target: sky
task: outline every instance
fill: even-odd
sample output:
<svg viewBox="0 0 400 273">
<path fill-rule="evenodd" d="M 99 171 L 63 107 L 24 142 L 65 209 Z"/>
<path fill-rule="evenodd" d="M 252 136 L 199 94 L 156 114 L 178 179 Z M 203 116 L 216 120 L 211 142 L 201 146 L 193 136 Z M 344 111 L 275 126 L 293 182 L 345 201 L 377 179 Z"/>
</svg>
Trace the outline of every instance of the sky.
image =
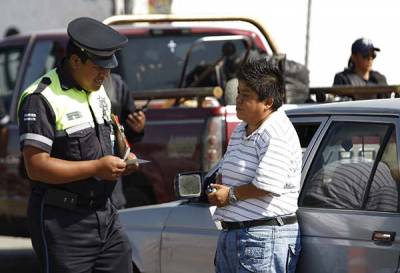
<svg viewBox="0 0 400 273">
<path fill-rule="evenodd" d="M 400 84 L 400 73 L 397 68 L 400 60 L 400 29 L 400 0 L 312 0 L 311 4 L 309 57 L 308 66 L 310 73 L 310 86 L 331 86 L 335 73 L 343 70 L 347 65 L 348 59 L 351 53 L 351 45 L 357 38 L 364 37 L 370 38 L 376 47 L 381 49 L 374 62 L 373 69 L 383 73 L 387 78 L 389 84 Z M 178 14 L 206 14 L 243 15 L 255 16 L 264 23 L 282 52 L 286 53 L 288 58 L 304 64 L 305 60 L 306 44 L 307 0 L 204 0 L 200 1 L 190 0 L 173 0 L 172 12 Z"/>
</svg>

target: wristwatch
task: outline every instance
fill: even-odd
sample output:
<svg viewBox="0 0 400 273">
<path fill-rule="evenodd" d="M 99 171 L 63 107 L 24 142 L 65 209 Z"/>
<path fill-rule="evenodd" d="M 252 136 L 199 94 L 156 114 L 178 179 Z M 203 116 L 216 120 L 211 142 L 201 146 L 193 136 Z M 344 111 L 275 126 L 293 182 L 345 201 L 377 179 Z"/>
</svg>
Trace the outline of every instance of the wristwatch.
<svg viewBox="0 0 400 273">
<path fill-rule="evenodd" d="M 238 199 L 235 194 L 235 187 L 230 187 L 229 192 L 229 204 L 236 204 L 238 201 Z"/>
</svg>

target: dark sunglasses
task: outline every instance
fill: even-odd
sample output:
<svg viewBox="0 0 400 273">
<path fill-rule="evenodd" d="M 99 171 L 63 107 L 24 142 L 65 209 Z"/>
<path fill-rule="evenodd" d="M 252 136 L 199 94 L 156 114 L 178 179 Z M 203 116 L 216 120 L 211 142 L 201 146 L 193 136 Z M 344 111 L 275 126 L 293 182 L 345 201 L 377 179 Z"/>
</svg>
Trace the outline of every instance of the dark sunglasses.
<svg viewBox="0 0 400 273">
<path fill-rule="evenodd" d="M 371 58 L 374 59 L 376 58 L 376 53 L 374 52 L 372 53 L 361 54 L 362 58 L 367 59 L 369 59 L 369 57 L 373 57 Z"/>
</svg>

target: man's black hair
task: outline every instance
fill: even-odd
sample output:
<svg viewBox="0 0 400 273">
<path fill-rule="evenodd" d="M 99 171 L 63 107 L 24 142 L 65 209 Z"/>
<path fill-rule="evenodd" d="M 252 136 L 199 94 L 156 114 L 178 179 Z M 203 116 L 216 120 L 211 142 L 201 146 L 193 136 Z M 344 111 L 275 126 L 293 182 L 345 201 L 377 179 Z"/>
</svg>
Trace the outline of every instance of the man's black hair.
<svg viewBox="0 0 400 273">
<path fill-rule="evenodd" d="M 282 71 L 280 67 L 279 62 L 272 61 L 269 59 L 263 59 L 256 60 L 247 62 L 240 67 L 238 74 L 238 80 L 243 81 L 254 91 L 257 93 L 259 102 L 271 97 L 273 100 L 273 104 L 272 106 L 273 110 L 277 110 L 283 103 L 285 87 L 284 84 L 284 79 Z"/>
<path fill-rule="evenodd" d="M 66 59 L 71 59 L 69 58 L 73 55 L 77 55 L 80 58 L 83 63 L 85 63 L 89 58 L 85 51 L 84 51 L 70 40 L 68 41 L 66 52 Z"/>
</svg>

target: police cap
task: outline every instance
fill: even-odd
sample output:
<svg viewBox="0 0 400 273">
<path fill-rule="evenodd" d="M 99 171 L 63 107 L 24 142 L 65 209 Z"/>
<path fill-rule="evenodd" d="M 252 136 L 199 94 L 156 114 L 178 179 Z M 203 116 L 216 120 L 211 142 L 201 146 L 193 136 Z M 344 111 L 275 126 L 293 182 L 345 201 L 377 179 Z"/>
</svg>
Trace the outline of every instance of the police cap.
<svg viewBox="0 0 400 273">
<path fill-rule="evenodd" d="M 126 37 L 109 26 L 104 24 L 101 22 L 91 18 L 85 17 L 81 17 L 76 19 L 75 19 L 68 24 L 67 32 L 72 42 L 83 51 L 86 53 L 90 60 L 101 67 L 110 69 L 116 67 L 118 63 L 114 53 L 125 45 L 128 41 Z"/>
</svg>

